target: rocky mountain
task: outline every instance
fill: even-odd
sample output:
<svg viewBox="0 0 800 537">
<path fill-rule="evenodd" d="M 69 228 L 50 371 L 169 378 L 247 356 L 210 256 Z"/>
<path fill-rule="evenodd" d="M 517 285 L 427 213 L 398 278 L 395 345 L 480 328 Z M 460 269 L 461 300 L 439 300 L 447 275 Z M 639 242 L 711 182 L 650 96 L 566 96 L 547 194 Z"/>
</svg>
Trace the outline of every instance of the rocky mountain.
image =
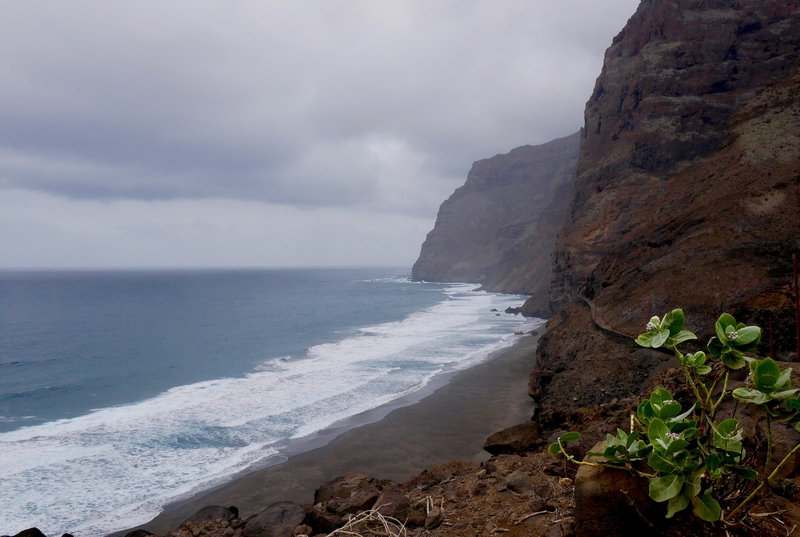
<svg viewBox="0 0 800 537">
<path fill-rule="evenodd" d="M 538 420 L 544 428 L 557 427 L 582 409 L 638 391 L 648 377 L 665 364 L 668 356 L 639 348 L 629 338 L 643 331 L 649 317 L 682 306 L 689 326 L 705 342 L 718 315 L 725 310 L 748 322 L 774 326 L 776 358 L 795 360 L 794 315 L 790 288 L 792 253 L 800 251 L 800 3 L 794 0 L 645 0 L 606 52 L 603 69 L 585 110 L 585 134 L 577 166 L 575 195 L 556 242 L 550 287 L 552 306 L 560 312 L 551 319 L 537 351 L 537 368 L 531 375 L 530 392 L 540 403 Z M 764 337 L 760 353 L 768 354 L 768 337 Z"/>
<path fill-rule="evenodd" d="M 557 231 L 562 223 L 573 192 L 573 179 L 581 138 L 580 132 L 542 145 L 519 147 L 506 154 L 475 162 L 464 185 L 441 205 L 434 228 L 428 235 L 422 247 L 420 256 L 412 269 L 412 278 L 419 280 L 481 283 L 486 290 L 534 295 L 527 305 L 528 313 L 549 317 L 549 291 L 551 256 Z"/>
</svg>

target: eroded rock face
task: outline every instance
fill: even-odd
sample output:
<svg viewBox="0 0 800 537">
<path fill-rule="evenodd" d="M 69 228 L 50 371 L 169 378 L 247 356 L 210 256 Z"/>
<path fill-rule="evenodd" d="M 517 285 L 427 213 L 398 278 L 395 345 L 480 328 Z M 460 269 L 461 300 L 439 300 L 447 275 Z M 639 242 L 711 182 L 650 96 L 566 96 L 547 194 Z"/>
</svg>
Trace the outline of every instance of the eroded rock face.
<svg viewBox="0 0 800 537">
<path fill-rule="evenodd" d="M 507 154 L 475 162 L 465 184 L 441 205 L 434 229 L 428 235 L 412 271 L 412 278 L 429 281 L 453 281 L 482 283 L 485 289 L 501 292 L 531 294 L 535 297 L 529 304 L 526 313 L 549 316 L 548 288 L 550 276 L 550 254 L 553 248 L 556 233 L 563 220 L 573 192 L 572 182 L 580 143 L 580 132 L 542 145 L 518 147 Z"/>
<path fill-rule="evenodd" d="M 553 308 L 563 308 L 561 316 L 552 319 L 537 351 L 537 371 L 531 377 L 531 393 L 541 401 L 540 412 L 545 425 L 558 426 L 558 416 L 619 395 L 600 393 L 601 388 L 636 394 L 649 373 L 666 359 L 631 347 L 624 339 L 642 332 L 649 317 L 681 306 L 687 314 L 687 326 L 705 342 L 718 315 L 726 310 L 766 329 L 767 317 L 782 327 L 795 325 L 786 288 L 791 280 L 791 254 L 800 250 L 800 59 L 800 6 L 789 0 L 693 1 L 645 0 L 606 53 L 604 67 L 586 109 L 585 137 L 576 171 L 576 194 L 555 248 L 551 286 Z M 789 359 L 796 343 L 790 331 L 782 329 L 776 341 L 776 358 Z M 761 355 L 768 352 L 765 336 Z"/>
</svg>

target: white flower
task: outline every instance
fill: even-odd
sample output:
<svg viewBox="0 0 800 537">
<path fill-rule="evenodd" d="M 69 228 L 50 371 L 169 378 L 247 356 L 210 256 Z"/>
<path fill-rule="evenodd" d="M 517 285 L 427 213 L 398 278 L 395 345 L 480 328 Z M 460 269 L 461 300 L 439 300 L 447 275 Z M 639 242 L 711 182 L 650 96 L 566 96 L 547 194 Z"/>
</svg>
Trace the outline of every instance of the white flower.
<svg viewBox="0 0 800 537">
<path fill-rule="evenodd" d="M 727 336 L 728 340 L 731 341 L 735 341 L 738 339 L 739 335 L 737 331 L 731 331 Z"/>
<path fill-rule="evenodd" d="M 680 438 L 680 434 L 678 433 L 671 432 L 666 434 L 667 437 L 673 440 L 679 439 Z"/>
<path fill-rule="evenodd" d="M 652 331 L 657 329 L 658 327 L 652 322 L 648 322 L 646 326 L 647 331 Z"/>
</svg>

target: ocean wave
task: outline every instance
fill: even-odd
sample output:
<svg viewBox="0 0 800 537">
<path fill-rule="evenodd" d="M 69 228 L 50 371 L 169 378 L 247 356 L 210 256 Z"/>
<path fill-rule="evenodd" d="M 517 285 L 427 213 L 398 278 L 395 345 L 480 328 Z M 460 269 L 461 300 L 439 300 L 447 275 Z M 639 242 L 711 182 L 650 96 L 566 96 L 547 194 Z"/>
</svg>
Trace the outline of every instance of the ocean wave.
<svg viewBox="0 0 800 537">
<path fill-rule="evenodd" d="M 0 486 L 6 504 L 14 507 L 0 512 L 0 527 L 12 534 L 34 524 L 46 533 L 70 532 L 80 537 L 103 535 L 149 521 L 163 506 L 225 482 L 231 476 L 277 454 L 287 441 L 315 433 L 345 418 L 362 413 L 420 389 L 441 372 L 468 368 L 519 338 L 513 333 L 535 326 L 538 321 L 491 312 L 518 304 L 522 298 L 476 291 L 471 284 L 442 284 L 446 297 L 440 303 L 395 322 L 367 326 L 339 341 L 312 346 L 304 356 L 267 359 L 247 376 L 211 380 L 173 388 L 156 397 L 133 404 L 96 410 L 87 415 L 41 424 L 0 434 Z"/>
</svg>

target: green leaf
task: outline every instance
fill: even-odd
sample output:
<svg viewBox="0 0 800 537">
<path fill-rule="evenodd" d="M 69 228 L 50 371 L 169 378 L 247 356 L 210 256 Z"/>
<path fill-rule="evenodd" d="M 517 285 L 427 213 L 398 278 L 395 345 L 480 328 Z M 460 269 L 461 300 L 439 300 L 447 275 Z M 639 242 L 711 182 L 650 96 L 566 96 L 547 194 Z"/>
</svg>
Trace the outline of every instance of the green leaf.
<svg viewBox="0 0 800 537">
<path fill-rule="evenodd" d="M 740 369 L 746 365 L 747 363 L 741 353 L 737 351 L 733 350 L 729 350 L 728 352 L 724 352 L 719 355 L 722 362 L 725 366 L 731 369 Z"/>
<path fill-rule="evenodd" d="M 660 387 L 654 390 L 649 399 L 652 405 L 660 407 L 663 406 L 665 401 L 673 400 L 673 397 L 671 393 L 665 389 Z"/>
<path fill-rule="evenodd" d="M 709 366 L 704 365 L 696 368 L 695 367 L 695 372 L 699 375 L 705 375 L 711 372 L 712 368 Z"/>
<path fill-rule="evenodd" d="M 657 333 L 656 331 L 649 331 L 639 335 L 635 340 L 638 345 L 648 348 L 654 347 L 653 346 L 652 342 L 654 337 Z"/>
<path fill-rule="evenodd" d="M 669 420 L 675 417 L 681 412 L 682 408 L 680 404 L 676 401 L 672 401 L 663 405 L 658 412 L 658 417 L 664 420 Z"/>
<path fill-rule="evenodd" d="M 670 457 L 674 454 L 683 449 L 690 444 L 684 440 L 680 439 L 674 439 L 669 445 L 667 449 L 664 453 L 664 457 Z"/>
<path fill-rule="evenodd" d="M 753 379 L 754 387 L 762 392 L 766 392 L 775 386 L 775 384 L 781 373 L 778 364 L 770 358 L 766 358 L 756 363 Z"/>
<path fill-rule="evenodd" d="M 736 327 L 737 323 L 735 319 L 731 315 L 727 313 L 723 313 L 718 319 L 717 324 L 721 324 L 723 331 L 729 326 Z"/>
<path fill-rule="evenodd" d="M 683 510 L 690 505 L 690 500 L 686 495 L 680 494 L 672 498 L 668 501 L 666 518 L 671 518 L 677 513 Z"/>
<path fill-rule="evenodd" d="M 760 337 L 761 333 L 761 329 L 756 326 L 747 326 L 738 330 L 737 331 L 738 335 L 738 339 L 733 343 L 739 346 L 745 345 L 754 341 Z"/>
<path fill-rule="evenodd" d="M 664 473 L 670 473 L 675 470 L 675 465 L 660 455 L 657 451 L 653 450 L 648 456 L 647 460 L 648 464 L 653 470 Z"/>
<path fill-rule="evenodd" d="M 781 401 L 788 399 L 800 390 L 796 389 L 784 390 L 786 391 L 777 392 L 772 394 L 772 398 L 776 400 Z"/>
<path fill-rule="evenodd" d="M 710 353 L 715 356 L 721 356 L 722 352 L 723 344 L 716 337 L 712 337 L 709 341 L 707 347 Z"/>
<path fill-rule="evenodd" d="M 667 475 L 662 477 L 651 479 L 649 485 L 649 494 L 652 499 L 657 502 L 661 502 L 666 501 L 680 494 L 685 479 L 683 475 Z"/>
<path fill-rule="evenodd" d="M 719 520 L 721 513 L 721 509 L 717 501 L 710 495 L 705 494 L 703 495 L 699 495 L 692 499 L 693 511 L 698 517 L 707 522 L 715 522 Z"/>
<path fill-rule="evenodd" d="M 784 404 L 787 405 L 785 406 L 791 410 L 793 410 L 800 411 L 800 397 L 794 397 L 796 398 L 787 399 Z"/>
<path fill-rule="evenodd" d="M 758 473 L 753 469 L 748 467 L 738 466 L 728 466 L 727 469 L 732 473 L 745 479 L 751 480 L 758 477 Z"/>
<path fill-rule="evenodd" d="M 683 330 L 676 335 L 669 337 L 665 345 L 669 347 L 673 347 L 685 341 L 690 340 L 696 340 L 697 338 L 695 334 L 687 330 Z"/>
<path fill-rule="evenodd" d="M 669 337 L 670 333 L 668 329 L 665 328 L 655 334 L 652 340 L 651 344 L 653 348 L 658 348 L 662 346 L 666 341 Z"/>
<path fill-rule="evenodd" d="M 691 362 L 694 367 L 699 367 L 703 365 L 706 361 L 706 355 L 703 351 L 699 351 L 691 355 Z"/>
<path fill-rule="evenodd" d="M 548 446 L 548 453 L 555 456 L 560 454 L 561 453 L 561 449 L 558 443 L 553 443 Z"/>
<path fill-rule="evenodd" d="M 657 440 L 660 440 L 665 446 L 668 445 L 666 434 L 670 432 L 669 430 L 662 420 L 655 418 L 651 422 L 648 428 L 648 437 L 651 443 L 655 445 Z"/>
<path fill-rule="evenodd" d="M 630 448 L 640 435 L 640 431 L 634 431 L 629 435 L 628 435 L 626 443 L 626 448 Z"/>
<path fill-rule="evenodd" d="M 722 345 L 727 345 L 728 341 L 727 336 L 725 330 L 726 327 L 718 321 L 715 325 L 715 333 L 717 338 Z"/>
<path fill-rule="evenodd" d="M 717 455 L 712 453 L 708 455 L 705 459 L 705 465 L 709 472 L 715 472 L 720 467 L 721 463 L 720 459 Z"/>
<path fill-rule="evenodd" d="M 730 436 L 734 434 L 738 426 L 738 420 L 734 418 L 729 418 L 724 420 L 716 426 L 716 430 L 720 435 L 725 436 Z"/>
<path fill-rule="evenodd" d="M 790 367 L 783 371 L 782 371 L 775 383 L 775 390 L 787 390 L 791 388 L 791 380 L 792 368 Z"/>
<path fill-rule="evenodd" d="M 745 388 L 738 388 L 733 390 L 732 394 L 734 398 L 742 400 L 748 403 L 757 404 L 757 405 L 762 404 L 767 401 L 767 395 L 758 390 Z"/>
<path fill-rule="evenodd" d="M 649 421 L 655 417 L 652 407 L 649 400 L 645 398 L 640 404 L 637 409 L 637 416 L 645 425 L 649 425 Z"/>
<path fill-rule="evenodd" d="M 665 317 L 662 324 L 663 327 L 668 329 L 670 333 L 670 337 L 673 337 L 680 333 L 683 328 L 685 322 L 685 318 L 682 309 L 675 309 L 668 313 Z"/>
<path fill-rule="evenodd" d="M 560 436 L 558 439 L 562 444 L 580 439 L 581 438 L 581 434 L 577 432 L 567 432 Z"/>
<path fill-rule="evenodd" d="M 687 411 L 672 418 L 671 417 L 670 423 L 675 423 L 683 421 L 686 418 L 694 411 L 698 403 L 694 403 Z M 672 432 L 681 432 L 676 430 Z"/>
<path fill-rule="evenodd" d="M 705 471 L 705 467 L 701 466 L 700 468 L 693 473 L 691 477 L 686 479 L 686 482 L 684 486 L 684 495 L 690 499 L 699 494 L 701 489 L 701 479 Z"/>
</svg>

